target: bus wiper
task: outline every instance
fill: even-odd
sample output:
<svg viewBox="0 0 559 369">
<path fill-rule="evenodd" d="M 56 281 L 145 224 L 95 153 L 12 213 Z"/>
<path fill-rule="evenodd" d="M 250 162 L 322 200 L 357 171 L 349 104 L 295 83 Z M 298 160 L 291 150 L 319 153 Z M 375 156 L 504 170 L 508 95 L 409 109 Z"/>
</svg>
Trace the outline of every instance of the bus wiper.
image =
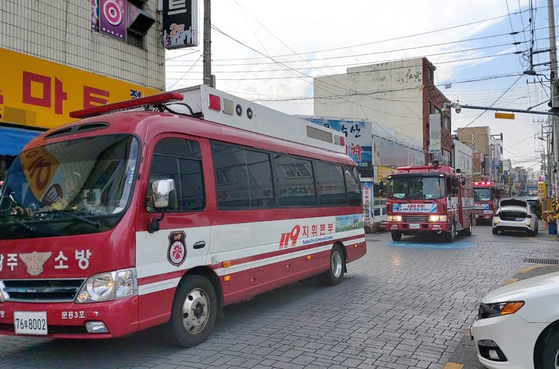
<svg viewBox="0 0 559 369">
<path fill-rule="evenodd" d="M 14 223 L 30 231 L 35 232 L 36 230 L 37 229 L 23 222 L 11 217 L 7 214 L 2 212 L 0 212 L 0 215 Z"/>
<path fill-rule="evenodd" d="M 60 214 L 79 220 L 87 224 L 95 226 L 96 228 L 100 228 L 102 226 L 99 222 L 88 219 L 80 215 L 75 214 L 61 210 L 58 210 L 54 209 L 51 211 L 39 212 L 37 213 L 46 214 L 51 213 Z"/>
</svg>

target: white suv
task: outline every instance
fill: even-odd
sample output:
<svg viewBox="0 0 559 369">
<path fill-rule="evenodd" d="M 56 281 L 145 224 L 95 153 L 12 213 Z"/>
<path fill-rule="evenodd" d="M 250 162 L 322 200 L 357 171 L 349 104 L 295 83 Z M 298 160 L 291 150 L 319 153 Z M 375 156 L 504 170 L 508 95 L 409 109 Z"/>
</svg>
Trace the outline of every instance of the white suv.
<svg viewBox="0 0 559 369">
<path fill-rule="evenodd" d="M 530 236 L 534 236 L 538 231 L 538 218 L 532 211 L 530 204 L 526 200 L 511 198 L 507 199 L 503 199 L 500 201 L 499 208 L 493 219 L 493 234 L 499 234 L 500 231 L 522 231 L 526 233 Z"/>
</svg>

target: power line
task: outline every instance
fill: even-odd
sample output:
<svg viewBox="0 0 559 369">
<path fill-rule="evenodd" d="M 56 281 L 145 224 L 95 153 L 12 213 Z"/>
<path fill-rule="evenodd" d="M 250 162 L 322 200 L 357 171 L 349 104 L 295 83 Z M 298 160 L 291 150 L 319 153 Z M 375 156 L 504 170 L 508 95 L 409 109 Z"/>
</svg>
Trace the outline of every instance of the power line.
<svg viewBox="0 0 559 369">
<path fill-rule="evenodd" d="M 387 39 L 358 44 L 340 47 L 310 51 L 299 53 L 301 55 L 319 53 L 348 49 L 358 47 L 366 46 L 398 40 L 420 36 L 441 32 L 464 27 L 500 19 L 509 16 L 507 13 L 503 15 L 484 19 L 453 26 L 438 29 L 414 34 L 389 38 Z M 262 57 L 218 59 L 213 61 L 236 61 L 245 60 L 264 59 L 268 56 Z M 276 58 L 289 56 L 293 56 L 295 54 L 283 54 L 281 55 L 274 55 L 270 57 Z M 520 14 L 529 10 L 527 10 L 510 13 L 512 15 Z M 547 8 L 547 6 L 540 7 L 535 8 L 537 9 L 542 8 Z M 554 6 L 559 8 L 559 5 Z"/>
<path fill-rule="evenodd" d="M 506 91 L 497 98 L 489 107 L 493 107 L 512 87 L 522 78 L 523 74 L 521 74 Z M 463 129 L 471 125 L 472 124 L 489 110 L 485 110 L 480 114 L 468 124 L 464 127 L 458 129 L 460 130 Z"/>
</svg>

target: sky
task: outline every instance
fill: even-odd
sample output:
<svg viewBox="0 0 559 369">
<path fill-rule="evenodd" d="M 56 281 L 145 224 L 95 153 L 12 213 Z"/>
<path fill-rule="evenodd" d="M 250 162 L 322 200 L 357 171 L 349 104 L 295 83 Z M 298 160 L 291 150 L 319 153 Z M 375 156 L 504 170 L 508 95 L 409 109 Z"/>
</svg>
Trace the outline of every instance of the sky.
<svg viewBox="0 0 559 369">
<path fill-rule="evenodd" d="M 313 77 L 344 73 L 348 67 L 371 64 L 386 61 L 425 56 L 436 66 L 435 81 L 439 88 L 450 100 L 472 105 L 526 109 L 549 99 L 549 64 L 533 67 L 539 75 L 531 76 L 522 73 L 530 69 L 529 50 L 533 39 L 533 50 L 547 50 L 549 46 L 547 0 L 399 0 L 391 1 L 367 0 L 286 0 L 279 2 L 256 0 L 212 0 L 212 72 L 216 77 L 216 88 L 290 114 L 313 115 Z M 548 116 L 531 114 L 516 114 L 514 120 L 495 119 L 494 112 L 465 109 L 459 114 L 452 113 L 452 130 L 467 126 L 490 126 L 492 134 L 504 133 L 504 159 L 511 159 L 514 166 L 523 166 L 539 170 L 544 141 L 539 139 Z M 202 84 L 202 45 L 196 47 L 166 52 L 166 86 L 168 90 Z M 532 64 L 549 62 L 549 52 L 533 54 Z M 546 103 L 532 110 L 546 110 Z"/>
</svg>

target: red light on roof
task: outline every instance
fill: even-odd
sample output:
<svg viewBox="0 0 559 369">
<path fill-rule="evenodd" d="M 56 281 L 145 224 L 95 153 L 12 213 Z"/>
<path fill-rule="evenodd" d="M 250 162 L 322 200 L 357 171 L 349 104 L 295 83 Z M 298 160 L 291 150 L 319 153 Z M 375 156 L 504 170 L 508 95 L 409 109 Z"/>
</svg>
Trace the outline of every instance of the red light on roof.
<svg viewBox="0 0 559 369">
<path fill-rule="evenodd" d="M 478 185 L 478 182 L 474 182 L 474 185 Z"/>
<path fill-rule="evenodd" d="M 151 96 L 140 98 L 94 107 L 71 112 L 69 117 L 81 119 L 115 111 L 127 109 L 136 108 L 147 105 L 162 103 L 178 100 L 183 100 L 183 95 L 176 92 L 168 92 Z"/>
<path fill-rule="evenodd" d="M 221 101 L 219 96 L 211 94 L 209 94 L 209 108 L 213 110 L 220 111 L 221 109 Z"/>
</svg>

